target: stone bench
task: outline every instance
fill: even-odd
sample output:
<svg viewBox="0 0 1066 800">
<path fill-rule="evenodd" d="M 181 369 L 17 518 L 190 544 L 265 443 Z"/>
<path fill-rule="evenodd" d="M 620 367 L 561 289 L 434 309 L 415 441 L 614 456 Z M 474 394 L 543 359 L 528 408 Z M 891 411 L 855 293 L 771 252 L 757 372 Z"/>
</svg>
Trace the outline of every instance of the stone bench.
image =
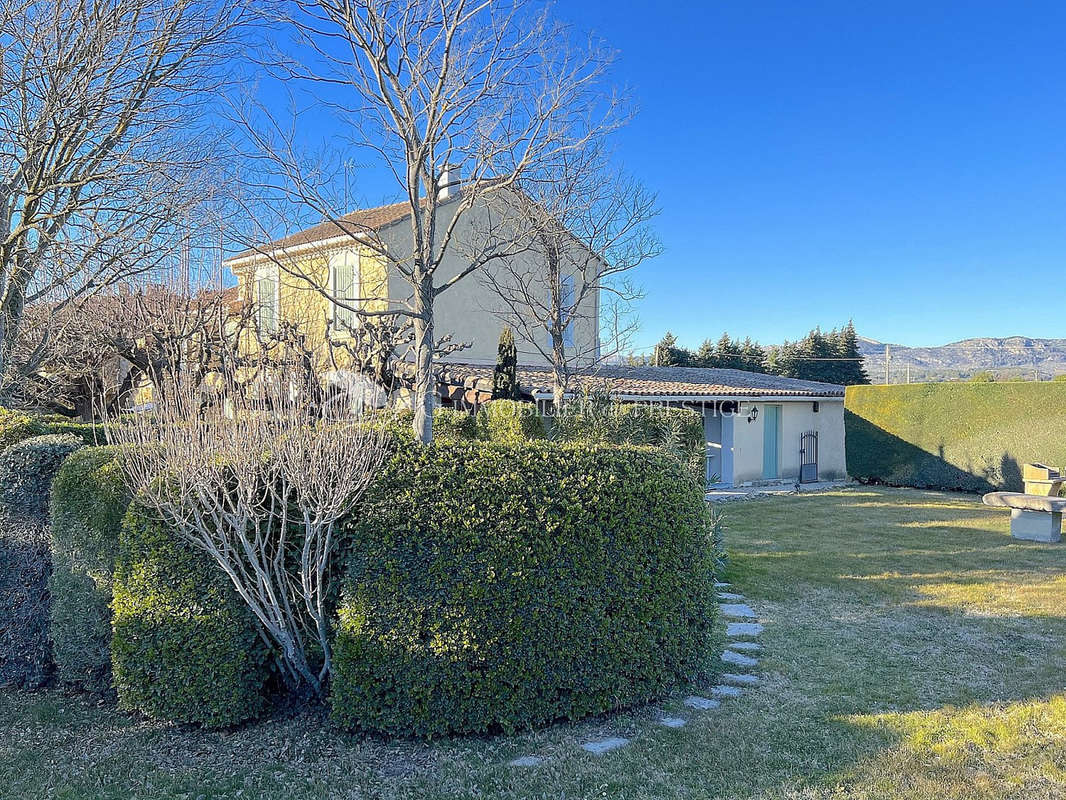
<svg viewBox="0 0 1066 800">
<path fill-rule="evenodd" d="M 1011 509 L 1010 531 L 1013 538 L 1044 542 L 1059 542 L 1061 538 L 1061 525 L 1062 515 L 1066 510 L 1066 498 L 1011 492 L 993 492 L 983 495 L 983 504 L 994 507 L 1002 507 Z"/>
</svg>

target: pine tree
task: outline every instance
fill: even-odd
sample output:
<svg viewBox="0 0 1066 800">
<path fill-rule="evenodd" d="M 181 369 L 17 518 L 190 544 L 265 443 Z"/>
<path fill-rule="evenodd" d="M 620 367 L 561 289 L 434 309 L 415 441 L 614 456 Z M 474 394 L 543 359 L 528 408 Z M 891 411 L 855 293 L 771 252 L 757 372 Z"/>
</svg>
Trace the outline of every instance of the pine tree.
<svg viewBox="0 0 1066 800">
<path fill-rule="evenodd" d="M 499 338 L 497 363 L 494 369 L 492 399 L 520 399 L 520 393 L 517 380 L 517 351 L 512 330 L 509 326 L 505 326 L 502 330 Z"/>
<path fill-rule="evenodd" d="M 717 366 L 715 344 L 708 338 L 703 341 L 694 356 L 694 366 L 703 367 L 712 367 Z"/>
<path fill-rule="evenodd" d="M 653 361 L 653 366 L 691 366 L 694 358 L 691 352 L 677 344 L 676 336 L 668 331 L 654 348 Z"/>
<path fill-rule="evenodd" d="M 841 368 L 836 382 L 845 385 L 869 384 L 870 380 L 864 368 L 863 358 L 859 348 L 858 338 L 853 321 L 849 320 L 846 326 L 842 329 L 840 339 L 840 357 L 847 360 L 841 362 Z"/>
</svg>

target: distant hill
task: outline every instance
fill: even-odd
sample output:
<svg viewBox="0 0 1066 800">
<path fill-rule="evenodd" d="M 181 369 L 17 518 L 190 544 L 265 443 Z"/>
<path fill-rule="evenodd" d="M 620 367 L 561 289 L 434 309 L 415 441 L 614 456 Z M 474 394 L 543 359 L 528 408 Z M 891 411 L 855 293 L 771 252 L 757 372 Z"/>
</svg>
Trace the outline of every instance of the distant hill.
<svg viewBox="0 0 1066 800">
<path fill-rule="evenodd" d="M 1038 376 L 1044 380 L 1066 372 L 1066 339 L 1045 339 L 1016 336 L 1003 338 L 973 338 L 934 347 L 906 347 L 889 343 L 891 382 L 906 382 L 909 367 L 911 381 L 964 380 L 979 372 L 990 371 L 999 379 L 1018 377 L 1032 379 Z M 860 337 L 860 347 L 867 373 L 873 382 L 882 383 L 885 379 L 885 343 Z"/>
</svg>

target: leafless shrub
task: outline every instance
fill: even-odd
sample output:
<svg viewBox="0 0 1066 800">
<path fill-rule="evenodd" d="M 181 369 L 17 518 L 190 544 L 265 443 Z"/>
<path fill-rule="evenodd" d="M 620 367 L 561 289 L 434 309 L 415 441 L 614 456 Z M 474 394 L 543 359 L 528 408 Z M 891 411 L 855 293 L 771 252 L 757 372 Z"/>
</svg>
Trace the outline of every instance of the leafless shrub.
<svg viewBox="0 0 1066 800">
<path fill-rule="evenodd" d="M 338 547 L 338 526 L 355 509 L 386 453 L 386 444 L 381 428 L 361 418 L 329 419 L 309 399 L 319 388 L 298 381 L 296 376 L 262 375 L 255 388 L 218 381 L 212 389 L 225 405 L 207 405 L 202 387 L 179 373 L 172 376 L 167 401 L 152 415 L 140 415 L 112 427 L 115 439 L 128 448 L 122 462 L 134 490 L 180 537 L 209 555 L 226 574 L 254 616 L 265 639 L 275 647 L 283 674 L 291 687 L 323 698 L 331 669 L 330 621 Z"/>
</svg>

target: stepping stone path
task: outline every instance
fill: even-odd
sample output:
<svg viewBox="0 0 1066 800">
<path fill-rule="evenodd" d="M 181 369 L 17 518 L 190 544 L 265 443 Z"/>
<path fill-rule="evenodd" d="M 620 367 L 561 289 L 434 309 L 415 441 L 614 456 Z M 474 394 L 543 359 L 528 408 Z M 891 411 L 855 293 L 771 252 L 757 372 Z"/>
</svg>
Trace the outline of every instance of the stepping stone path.
<svg viewBox="0 0 1066 800">
<path fill-rule="evenodd" d="M 600 755 L 623 746 L 628 743 L 629 739 L 618 737 L 611 737 L 603 739 L 587 742 L 580 747 L 585 750 L 595 755 Z"/>
<path fill-rule="evenodd" d="M 727 697 L 738 697 L 743 693 L 743 689 L 735 686 L 723 685 L 719 685 L 712 688 L 712 694 L 716 697 L 720 698 Z"/>
<path fill-rule="evenodd" d="M 742 622 L 727 623 L 727 636 L 732 637 L 744 636 L 746 637 L 757 636 L 763 631 L 763 627 L 760 623 Z"/>
<path fill-rule="evenodd" d="M 754 619 L 757 615 L 751 607 L 745 604 L 739 603 L 721 603 L 720 610 L 723 615 L 727 617 L 740 618 L 749 618 Z"/>
<path fill-rule="evenodd" d="M 721 656 L 721 660 L 726 663 L 746 667 L 755 667 L 758 663 L 758 659 L 729 650 L 725 650 Z"/>
<path fill-rule="evenodd" d="M 759 684 L 760 680 L 758 676 L 751 674 L 724 673 L 719 676 L 722 681 L 728 684 L 743 686 L 754 686 Z"/>
<path fill-rule="evenodd" d="M 697 696 L 690 696 L 684 700 L 684 705 L 699 710 L 711 710 L 720 707 L 720 701 L 713 699 L 705 698 Z"/>
<path fill-rule="evenodd" d="M 722 662 L 741 668 L 752 668 L 758 665 L 759 659 L 745 653 L 761 653 L 761 644 L 751 641 L 737 641 L 738 637 L 748 639 L 759 636 L 765 628 L 757 621 L 757 614 L 745 601 L 744 595 L 730 591 L 716 591 L 720 611 L 724 617 L 747 621 L 727 621 L 728 648 L 721 655 Z M 746 688 L 760 685 L 760 678 L 755 674 L 735 672 L 720 674 L 722 683 L 710 689 L 712 697 L 690 696 L 684 699 L 683 706 L 699 711 L 710 711 L 720 707 L 722 698 L 733 698 L 742 695 Z M 608 737 L 583 743 L 580 747 L 587 752 L 599 756 L 626 745 L 630 739 L 619 737 Z M 518 768 L 538 766 L 545 758 L 530 755 L 516 758 L 509 762 L 510 766 Z M 672 729 L 683 728 L 688 721 L 683 717 L 663 716 L 656 721 L 659 726 Z M 716 590 L 731 589 L 731 583 L 718 581 L 714 585 Z"/>
<path fill-rule="evenodd" d="M 508 763 L 513 767 L 529 767 L 536 766 L 543 762 L 543 758 L 535 756 L 525 756 L 514 759 Z"/>
</svg>

